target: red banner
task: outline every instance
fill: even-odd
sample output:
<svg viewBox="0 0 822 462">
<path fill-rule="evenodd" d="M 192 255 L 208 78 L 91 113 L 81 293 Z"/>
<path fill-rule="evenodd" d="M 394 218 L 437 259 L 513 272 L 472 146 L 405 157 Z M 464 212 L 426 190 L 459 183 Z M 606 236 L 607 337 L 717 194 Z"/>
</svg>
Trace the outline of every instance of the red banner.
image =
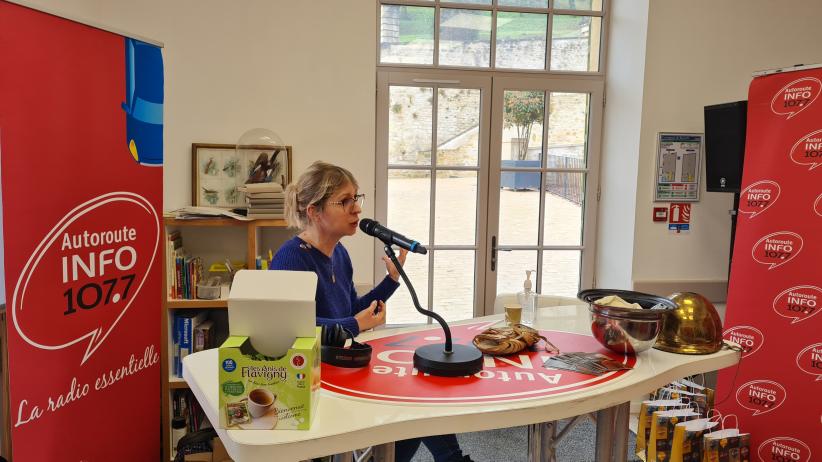
<svg viewBox="0 0 822 462">
<path fill-rule="evenodd" d="M 160 453 L 160 378 L 159 363 L 161 270 L 159 245 L 162 196 L 162 120 L 163 90 L 162 57 L 158 47 L 0 0 L 0 156 L 6 301 L 8 328 L 12 454 L 17 461 L 140 461 L 157 460 Z"/>
<path fill-rule="evenodd" d="M 747 134 L 743 181 L 728 297 L 724 337 L 743 346 L 744 351 L 739 368 L 728 368 L 720 371 L 717 396 L 730 397 L 719 405 L 720 412 L 737 414 L 741 431 L 752 433 L 751 447 L 761 461 L 812 460 L 812 453 L 822 457 L 822 408 L 819 397 L 822 368 L 822 317 L 817 316 L 822 302 L 822 278 L 818 269 L 822 246 L 819 235 L 822 225 L 819 201 L 822 190 L 822 140 L 822 68 L 781 73 L 755 78 L 749 90 Z"/>
</svg>

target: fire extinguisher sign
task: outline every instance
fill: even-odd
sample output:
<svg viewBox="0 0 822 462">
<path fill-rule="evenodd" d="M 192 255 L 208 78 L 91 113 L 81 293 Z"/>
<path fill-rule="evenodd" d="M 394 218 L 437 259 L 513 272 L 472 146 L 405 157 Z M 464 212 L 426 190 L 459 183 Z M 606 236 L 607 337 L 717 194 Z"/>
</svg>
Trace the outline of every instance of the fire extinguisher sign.
<svg viewBox="0 0 822 462">
<path fill-rule="evenodd" d="M 689 203 L 671 203 L 669 207 L 669 212 L 668 216 L 669 218 L 668 228 L 670 233 L 680 234 L 689 232 L 690 228 L 691 204 Z"/>
</svg>

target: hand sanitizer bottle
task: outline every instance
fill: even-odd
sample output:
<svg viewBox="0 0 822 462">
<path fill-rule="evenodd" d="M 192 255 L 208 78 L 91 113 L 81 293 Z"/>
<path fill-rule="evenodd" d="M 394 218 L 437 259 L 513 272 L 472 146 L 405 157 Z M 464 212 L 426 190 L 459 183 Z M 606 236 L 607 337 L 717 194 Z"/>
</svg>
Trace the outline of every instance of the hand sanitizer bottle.
<svg viewBox="0 0 822 462">
<path fill-rule="evenodd" d="M 535 270 L 526 270 L 526 279 L 523 284 L 523 290 L 517 294 L 518 301 L 522 308 L 521 320 L 522 324 L 529 326 L 534 326 L 536 319 L 536 298 L 537 294 L 532 290 L 532 281 L 530 280 L 531 274 Z"/>
</svg>

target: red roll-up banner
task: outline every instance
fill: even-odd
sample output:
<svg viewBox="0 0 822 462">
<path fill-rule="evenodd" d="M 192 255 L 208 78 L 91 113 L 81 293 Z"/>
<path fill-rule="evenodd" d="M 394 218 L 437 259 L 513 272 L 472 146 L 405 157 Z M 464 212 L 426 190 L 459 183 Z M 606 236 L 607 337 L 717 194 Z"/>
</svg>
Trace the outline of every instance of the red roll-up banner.
<svg viewBox="0 0 822 462">
<path fill-rule="evenodd" d="M 728 296 L 724 338 L 740 344 L 744 349 L 740 366 L 720 371 L 717 396 L 729 396 L 719 407 L 720 412 L 737 414 L 741 431 L 751 432 L 751 460 L 772 461 L 807 461 L 822 457 L 822 320 L 822 272 L 818 269 L 822 255 L 822 167 L 822 108 L 822 68 L 775 73 L 754 78 L 749 90 L 747 133 L 743 180 Z"/>
<path fill-rule="evenodd" d="M 161 51 L 158 47 L 0 0 L 0 170 L 7 325 L 12 453 L 15 461 L 157 461 L 160 454 L 160 296 L 161 290 L 160 241 L 162 194 L 162 142 L 163 76 Z"/>
</svg>

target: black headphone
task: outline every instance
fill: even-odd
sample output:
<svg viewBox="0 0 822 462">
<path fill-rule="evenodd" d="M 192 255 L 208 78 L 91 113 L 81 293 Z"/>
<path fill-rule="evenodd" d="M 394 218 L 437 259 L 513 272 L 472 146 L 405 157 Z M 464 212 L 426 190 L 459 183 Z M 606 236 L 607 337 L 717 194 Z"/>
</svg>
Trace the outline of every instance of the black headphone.
<svg viewBox="0 0 822 462">
<path fill-rule="evenodd" d="M 321 358 L 322 362 L 336 366 L 348 368 L 356 368 L 363 367 L 369 364 L 372 352 L 371 345 L 355 342 L 353 333 L 339 324 L 335 324 L 332 326 L 323 325 L 321 333 Z M 349 337 L 352 342 L 350 347 L 346 348 L 345 343 Z"/>
</svg>

